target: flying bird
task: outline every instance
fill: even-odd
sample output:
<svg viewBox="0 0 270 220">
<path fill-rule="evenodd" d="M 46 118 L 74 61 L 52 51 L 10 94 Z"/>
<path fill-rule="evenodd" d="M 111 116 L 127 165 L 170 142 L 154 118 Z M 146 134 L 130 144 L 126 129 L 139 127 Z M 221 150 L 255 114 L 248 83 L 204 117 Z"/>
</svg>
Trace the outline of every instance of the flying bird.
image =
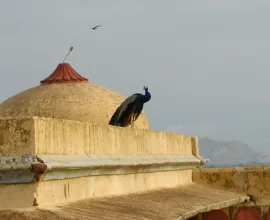
<svg viewBox="0 0 270 220">
<path fill-rule="evenodd" d="M 92 30 L 96 30 L 97 28 L 101 26 L 102 25 L 98 25 L 94 26 L 92 29 L 91 27 Z"/>
<path fill-rule="evenodd" d="M 151 98 L 151 94 L 148 91 L 148 87 L 144 86 L 145 94 L 136 93 L 127 98 L 116 110 L 109 122 L 109 125 L 112 125 L 122 127 L 126 127 L 130 125 L 134 128 L 134 123 L 139 117 L 143 109 L 144 103 L 148 102 Z"/>
</svg>

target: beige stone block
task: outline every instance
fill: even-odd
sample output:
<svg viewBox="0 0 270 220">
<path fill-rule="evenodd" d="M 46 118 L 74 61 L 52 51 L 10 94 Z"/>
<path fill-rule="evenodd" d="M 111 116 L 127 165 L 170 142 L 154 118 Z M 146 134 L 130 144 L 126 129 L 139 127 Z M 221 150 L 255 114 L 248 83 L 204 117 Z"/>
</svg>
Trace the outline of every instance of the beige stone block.
<svg viewBox="0 0 270 220">
<path fill-rule="evenodd" d="M 5 155 L 15 155 L 34 154 L 35 152 L 35 122 L 34 118 L 28 117 L 24 118 L 0 118 L 0 156 Z"/>
<path fill-rule="evenodd" d="M 35 203 L 35 196 L 37 188 L 37 184 L 33 183 L 28 183 L 30 184 L 0 184 L 0 209 L 19 208 L 32 207 Z"/>
<path fill-rule="evenodd" d="M 185 136 L 180 134 L 176 134 L 157 131 L 144 130 L 129 128 L 123 128 L 97 124 L 74 121 L 43 118 L 35 118 L 36 140 L 36 153 L 41 154 L 60 154 L 64 155 L 79 154 L 116 154 L 121 155 L 128 154 L 132 155 L 137 154 L 171 154 L 192 155 L 192 150 L 194 142 L 191 136 Z"/>
</svg>

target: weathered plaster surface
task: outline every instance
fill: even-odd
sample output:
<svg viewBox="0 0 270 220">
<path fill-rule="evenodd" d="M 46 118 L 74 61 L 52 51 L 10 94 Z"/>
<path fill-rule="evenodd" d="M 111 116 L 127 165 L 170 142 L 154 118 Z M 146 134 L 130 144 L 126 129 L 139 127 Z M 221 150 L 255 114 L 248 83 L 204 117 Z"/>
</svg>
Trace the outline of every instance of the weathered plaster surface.
<svg viewBox="0 0 270 220">
<path fill-rule="evenodd" d="M 172 171 L 149 173 L 142 173 L 123 175 L 114 175 L 92 176 L 78 178 L 46 181 L 36 183 L 18 184 L 0 184 L 0 209 L 19 208 L 24 208 L 36 206 L 53 205 L 64 204 L 62 203 L 73 202 L 89 198 L 102 197 L 116 195 L 120 195 L 132 193 L 142 192 L 155 189 L 171 187 L 187 184 L 192 182 L 191 175 L 193 170 L 183 170 L 179 171 Z"/>
<path fill-rule="evenodd" d="M 37 188 L 37 184 L 32 183 L 30 184 L 0 184 L 0 210 L 3 209 L 8 209 L 13 207 L 16 208 L 34 207 L 35 196 Z"/>
<path fill-rule="evenodd" d="M 111 174 L 122 175 L 140 173 L 148 173 L 170 171 L 193 169 L 200 165 L 201 160 L 192 155 L 188 156 L 176 155 L 88 155 L 84 154 L 82 155 L 43 155 L 1 156 L 0 161 L 0 184 L 38 182 L 46 180 L 68 179 L 80 177 L 103 175 L 113 175 Z"/>
<path fill-rule="evenodd" d="M 114 197 L 95 198 L 82 200 L 72 203 L 60 205 L 56 207 L 49 206 L 40 208 L 41 213 L 36 211 L 32 212 L 33 216 L 51 217 L 46 211 L 47 210 L 54 214 L 60 219 L 66 219 L 63 217 L 71 217 L 74 219 L 95 219 L 106 220 L 111 219 L 124 220 L 133 219 L 156 220 L 160 219 L 165 220 L 182 220 L 187 219 L 199 213 L 218 209 L 241 203 L 249 199 L 244 194 L 228 192 L 227 191 L 209 188 L 193 183 L 180 186 L 168 188 L 164 188 L 138 193 L 131 193 L 127 195 L 113 196 Z M 4 213 L 10 217 L 21 214 L 27 214 L 27 211 L 21 212 L 14 212 L 12 213 L 5 211 L 0 214 L 0 219 L 4 214 Z"/>
<path fill-rule="evenodd" d="M 128 128 L 123 128 L 91 123 L 47 118 L 31 117 L 24 118 L 0 118 L 0 155 L 44 154 L 70 155 L 75 154 L 99 154 L 120 155 L 131 154 L 129 155 L 152 154 L 173 154 L 188 155 L 197 154 L 196 137 L 186 136 L 180 134 L 176 134 L 157 131 L 143 130 Z"/>
<path fill-rule="evenodd" d="M 101 197 L 115 195 L 120 195 L 145 191 L 167 187 L 173 187 L 190 183 L 192 182 L 191 175 L 193 170 L 184 170 L 180 171 L 173 171 L 150 173 L 143 173 L 123 175 L 114 175 L 94 176 L 72 179 L 48 181 L 40 182 L 37 189 L 37 199 L 38 205 L 44 206 L 69 202 L 73 202 L 84 199 L 89 198 Z"/>
<path fill-rule="evenodd" d="M 122 128 L 103 125 L 63 120 L 62 121 L 42 118 L 38 118 L 36 121 L 36 131 L 39 135 L 37 137 L 36 142 L 38 146 L 37 153 L 40 154 L 83 154 L 83 153 L 90 154 L 131 154 L 172 154 L 191 155 L 192 145 L 191 146 L 192 137 L 156 131 L 142 130 L 138 130 L 130 128 Z"/>
<path fill-rule="evenodd" d="M 5 155 L 17 155 L 34 154 L 35 152 L 35 122 L 34 118 L 26 117 L 28 118 L 0 118 L 0 156 Z"/>
<path fill-rule="evenodd" d="M 257 205 L 270 205 L 270 167 L 235 167 L 233 168 L 210 168 L 200 169 L 194 170 L 193 175 L 193 181 L 202 184 L 208 185 L 212 187 L 224 189 L 237 192 L 243 192 L 250 196 L 253 203 Z"/>
<path fill-rule="evenodd" d="M 0 184 L 0 209 L 13 208 L 17 208 L 50 205 L 57 205 L 63 203 L 76 201 L 89 198 L 109 196 L 114 195 L 119 195 L 146 191 L 160 188 L 173 187 L 190 183 L 192 182 L 192 170 L 171 171 L 150 173 L 142 173 L 123 175 L 113 175 L 91 176 L 78 178 L 46 181 L 36 183 L 20 184 Z M 6 201 L 12 201 L 10 202 L 4 202 Z"/>
</svg>

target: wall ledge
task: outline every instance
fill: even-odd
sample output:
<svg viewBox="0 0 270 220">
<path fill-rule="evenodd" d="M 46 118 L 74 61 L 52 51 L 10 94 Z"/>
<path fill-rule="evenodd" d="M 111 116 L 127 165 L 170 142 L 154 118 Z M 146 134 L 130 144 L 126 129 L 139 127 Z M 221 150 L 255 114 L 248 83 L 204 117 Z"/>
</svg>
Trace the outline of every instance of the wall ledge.
<svg viewBox="0 0 270 220">
<path fill-rule="evenodd" d="M 75 178 L 91 176 L 106 175 L 120 175 L 140 173 L 183 170 L 196 168 L 205 162 L 202 158 L 191 155 L 190 156 L 176 155 L 95 155 L 85 154 L 83 155 L 31 155 L 9 156 L 2 156 L 0 159 L 0 183 L 19 183 L 36 182 L 50 180 L 55 180 Z"/>
</svg>

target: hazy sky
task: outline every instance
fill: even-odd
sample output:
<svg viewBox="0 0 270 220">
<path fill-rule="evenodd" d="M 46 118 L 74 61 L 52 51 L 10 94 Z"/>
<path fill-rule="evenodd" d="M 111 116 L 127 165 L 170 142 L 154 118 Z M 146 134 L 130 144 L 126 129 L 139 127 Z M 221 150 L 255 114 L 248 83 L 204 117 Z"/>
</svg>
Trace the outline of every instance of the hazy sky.
<svg viewBox="0 0 270 220">
<path fill-rule="evenodd" d="M 0 71 L 1 76 L 0 85 L 1 90 L 0 102 L 23 90 L 39 85 L 39 81 L 49 75 L 63 59 L 71 45 L 75 47 L 67 60 L 81 75 L 88 77 L 90 81 L 127 95 L 137 92 L 142 92 L 143 85 L 148 85 L 153 99 L 144 106 L 153 130 L 166 130 L 193 135 L 206 136 L 216 139 L 227 140 L 239 140 L 250 144 L 256 149 L 270 153 L 270 116 L 270 90 L 269 86 L 270 74 L 269 60 L 270 48 L 270 0 L 264 0 L 195 0 L 113 0 L 80 1 L 68 0 L 46 1 L 26 0 L 8 1 L 0 0 L 0 56 L 1 60 Z M 93 31 L 89 28 L 97 24 L 103 25 L 99 30 Z"/>
</svg>

